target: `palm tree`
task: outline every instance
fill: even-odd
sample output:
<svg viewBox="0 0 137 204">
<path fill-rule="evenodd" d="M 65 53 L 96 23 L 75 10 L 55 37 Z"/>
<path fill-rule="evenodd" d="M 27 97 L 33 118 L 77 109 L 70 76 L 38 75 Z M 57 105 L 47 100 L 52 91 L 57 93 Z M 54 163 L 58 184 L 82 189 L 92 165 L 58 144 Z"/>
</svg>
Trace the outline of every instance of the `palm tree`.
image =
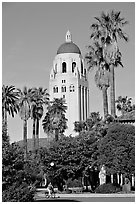
<svg viewBox="0 0 137 204">
<path fill-rule="evenodd" d="M 6 134 L 7 132 L 7 112 L 10 116 L 11 114 L 13 118 L 15 113 L 17 114 L 17 113 L 19 109 L 18 102 L 17 104 L 18 98 L 19 96 L 17 91 L 15 87 L 16 86 L 7 86 L 3 85 L 2 88 L 2 116 L 6 130 Z"/>
<path fill-rule="evenodd" d="M 110 84 L 109 82 L 110 78 L 109 80 L 108 64 L 104 61 L 103 54 L 103 43 L 99 44 L 99 42 L 93 42 L 93 44 L 92 46 L 88 46 L 89 51 L 86 55 L 85 58 L 87 62 L 88 66 L 88 70 L 90 70 L 97 67 L 97 70 L 95 76 L 95 82 L 97 86 L 101 91 L 102 89 L 103 97 L 103 103 L 104 115 L 104 119 L 108 114 L 108 105 L 107 90 Z"/>
<path fill-rule="evenodd" d="M 32 96 L 31 103 L 32 101 L 31 110 L 31 116 L 33 120 L 33 149 L 35 153 L 36 148 L 38 151 L 39 145 L 39 122 L 43 115 L 44 109 L 43 105 L 47 105 L 49 100 L 49 94 L 47 93 L 47 89 L 43 89 L 41 86 L 40 88 L 36 89 L 38 88 L 33 88 L 32 91 Z"/>
<path fill-rule="evenodd" d="M 105 69 L 99 68 L 96 72 L 95 77 L 95 81 L 97 86 L 101 91 L 102 89 L 103 99 L 103 103 L 104 113 L 104 117 L 105 119 L 108 114 L 108 103 L 107 90 L 110 85 L 110 80 L 109 78 L 110 74 L 109 76 L 109 71 Z"/>
<path fill-rule="evenodd" d="M 111 115 L 115 117 L 115 84 L 114 71 L 114 67 L 118 66 L 119 63 L 122 67 L 121 58 L 121 54 L 118 47 L 118 43 L 117 42 L 118 38 L 123 39 L 126 41 L 128 41 L 128 37 L 127 37 L 126 33 L 123 32 L 123 27 L 129 22 L 125 21 L 125 19 L 120 17 L 121 12 L 115 12 L 113 9 L 112 11 L 106 14 L 103 11 L 100 17 L 95 17 L 95 18 L 97 21 L 98 22 L 91 25 L 92 33 L 90 37 L 95 41 L 102 42 L 104 43 L 103 52 L 104 58 L 106 62 L 109 66 L 110 74 L 110 85 L 111 89 L 110 93 L 111 103 Z"/>
<path fill-rule="evenodd" d="M 43 126 L 44 131 L 47 133 L 49 133 L 55 131 L 55 139 L 57 142 L 59 134 L 59 133 L 63 133 L 64 131 L 67 127 L 66 122 L 67 124 L 67 118 L 66 120 L 65 115 L 67 107 L 65 104 L 65 102 L 63 98 L 54 98 L 54 100 L 49 103 L 51 104 L 49 104 L 47 109 L 48 111 L 44 119 L 42 124 Z"/>
<path fill-rule="evenodd" d="M 24 149 L 24 159 L 28 158 L 27 157 L 27 122 L 30 117 L 30 113 L 31 99 L 31 89 L 27 89 L 27 87 L 24 87 L 22 92 L 20 89 L 18 89 L 20 97 L 19 100 L 19 112 L 20 116 L 23 121 L 23 133 Z"/>
</svg>

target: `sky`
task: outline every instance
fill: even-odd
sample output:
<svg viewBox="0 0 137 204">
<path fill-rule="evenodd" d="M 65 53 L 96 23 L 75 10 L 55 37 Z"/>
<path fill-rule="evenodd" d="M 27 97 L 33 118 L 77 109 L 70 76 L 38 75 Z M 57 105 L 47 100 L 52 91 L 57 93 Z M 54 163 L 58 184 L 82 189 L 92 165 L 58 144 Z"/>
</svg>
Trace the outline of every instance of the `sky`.
<svg viewBox="0 0 137 204">
<path fill-rule="evenodd" d="M 65 42 L 65 36 L 67 31 L 70 30 L 73 42 L 80 48 L 83 58 L 87 51 L 86 46 L 90 44 L 90 25 L 95 22 L 94 17 L 100 16 L 101 12 L 103 11 L 107 12 L 113 9 L 116 11 L 121 11 L 121 16 L 128 20 L 129 24 L 125 26 L 124 31 L 129 35 L 129 42 L 125 42 L 122 40 L 118 40 L 118 44 L 122 54 L 122 60 L 124 68 L 119 67 L 115 69 L 116 98 L 121 95 L 135 98 L 135 2 L 113 2 L 115 3 L 107 2 L 32 2 L 3 2 L 2 5 L 2 84 L 7 85 L 13 85 L 18 88 L 22 89 L 25 85 L 29 88 L 43 86 L 41 87 L 49 89 L 49 76 L 57 50 L 61 44 Z M 90 107 L 90 112 L 99 111 L 102 116 L 103 114 L 102 97 L 102 93 L 96 86 L 94 81 L 95 69 L 88 74 L 90 93 L 90 99 L 89 103 Z M 8 129 L 11 142 L 18 141 L 23 138 L 23 123 L 17 114 L 14 118 L 8 117 Z M 30 118 L 28 121 L 28 138 L 32 138 L 32 122 Z M 40 130 L 40 137 L 45 137 L 42 127 Z"/>
</svg>

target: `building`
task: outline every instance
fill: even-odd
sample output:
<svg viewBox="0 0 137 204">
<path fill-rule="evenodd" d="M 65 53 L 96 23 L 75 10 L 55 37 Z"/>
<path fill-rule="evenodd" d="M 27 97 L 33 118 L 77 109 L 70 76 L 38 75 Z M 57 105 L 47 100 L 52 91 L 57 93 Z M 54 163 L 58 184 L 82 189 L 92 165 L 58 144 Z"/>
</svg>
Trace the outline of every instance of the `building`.
<svg viewBox="0 0 137 204">
<path fill-rule="evenodd" d="M 85 66 L 84 65 L 84 61 L 82 57 L 81 52 L 79 48 L 76 44 L 72 42 L 72 36 L 69 30 L 66 34 L 66 42 L 64 43 L 58 48 L 57 53 L 53 62 L 53 68 L 51 69 L 49 85 L 49 90 L 50 98 L 51 102 L 54 98 L 64 98 L 67 106 L 66 117 L 68 119 L 68 123 L 67 124 L 68 128 L 65 133 L 67 135 L 71 135 L 69 134 L 75 135 L 74 128 L 74 122 L 77 121 L 83 121 L 87 119 L 89 112 L 89 89 L 87 77 L 87 70 Z"/>
<path fill-rule="evenodd" d="M 115 117 L 115 122 L 117 122 L 125 124 L 130 124 L 135 125 L 135 110 L 131 110 L 133 111 L 127 112 L 124 114 L 116 118 Z"/>
</svg>

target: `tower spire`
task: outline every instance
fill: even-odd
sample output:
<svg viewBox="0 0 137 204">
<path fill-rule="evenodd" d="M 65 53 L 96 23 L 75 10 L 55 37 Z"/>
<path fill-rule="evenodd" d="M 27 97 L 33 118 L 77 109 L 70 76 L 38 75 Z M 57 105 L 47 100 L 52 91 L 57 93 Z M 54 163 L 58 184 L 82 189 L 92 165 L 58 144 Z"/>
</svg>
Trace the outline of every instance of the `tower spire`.
<svg viewBox="0 0 137 204">
<path fill-rule="evenodd" d="M 72 42 L 72 36 L 69 30 L 68 30 L 66 34 L 66 42 Z"/>
</svg>

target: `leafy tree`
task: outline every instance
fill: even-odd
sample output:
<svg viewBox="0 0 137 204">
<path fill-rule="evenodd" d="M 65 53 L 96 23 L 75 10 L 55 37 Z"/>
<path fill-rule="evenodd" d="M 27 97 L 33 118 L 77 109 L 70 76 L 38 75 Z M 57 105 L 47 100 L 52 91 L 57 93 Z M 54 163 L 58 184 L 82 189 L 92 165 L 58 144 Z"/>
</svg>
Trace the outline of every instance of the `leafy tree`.
<svg viewBox="0 0 137 204">
<path fill-rule="evenodd" d="M 65 103 L 64 99 L 60 98 L 61 99 L 56 98 L 52 101 L 51 101 L 47 108 L 47 110 L 48 110 L 44 119 L 42 122 L 43 128 L 46 133 L 53 133 L 54 129 L 55 131 L 55 139 L 57 142 L 58 138 L 58 135 L 63 133 L 67 127 L 67 118 L 66 120 L 65 115 L 67 107 L 65 104 Z"/>
<path fill-rule="evenodd" d="M 118 43 L 118 38 L 123 39 L 128 42 L 128 38 L 126 34 L 122 30 L 125 24 L 126 25 L 128 22 L 124 20 L 126 19 L 120 17 L 121 12 L 119 12 L 113 10 L 109 12 L 105 14 L 106 13 L 102 12 L 100 17 L 95 17 L 96 21 L 96 23 L 93 23 L 91 26 L 92 31 L 91 35 L 91 39 L 100 43 L 101 43 L 105 44 L 102 46 L 103 50 L 103 57 L 106 62 L 109 66 L 110 74 L 110 84 L 111 90 L 110 94 L 111 102 L 111 115 L 115 117 L 115 92 L 114 73 L 114 67 L 117 67 L 119 63 L 122 67 L 121 56 L 122 56 L 120 51 L 119 50 L 117 41 Z"/>
<path fill-rule="evenodd" d="M 74 129 L 75 131 L 81 133 L 79 132 L 83 131 L 87 129 L 86 126 L 86 122 L 84 121 L 75 121 L 74 124 Z"/>
<path fill-rule="evenodd" d="M 117 100 L 116 101 L 117 106 L 116 106 L 119 112 L 120 111 L 122 114 L 123 116 L 124 114 L 133 110 L 135 110 L 135 105 L 133 104 L 132 106 L 132 98 L 128 98 L 127 96 L 125 97 L 119 96 Z"/>
<path fill-rule="evenodd" d="M 93 126 L 101 121 L 102 119 L 100 116 L 99 112 L 91 112 L 90 116 L 87 118 L 86 123 L 89 131 L 92 130 Z"/>
<path fill-rule="evenodd" d="M 93 160 L 97 160 L 97 141 L 93 133 L 83 132 L 78 136 L 74 137 L 68 136 L 69 137 L 62 136 L 59 140 L 55 142 L 54 139 L 51 143 L 49 148 L 45 149 L 40 153 L 41 157 L 40 159 L 43 163 L 45 167 L 47 172 L 49 173 L 49 177 L 50 177 L 54 184 L 56 184 L 61 187 L 60 184 L 62 183 L 63 185 L 63 181 L 67 181 L 70 177 L 72 180 L 77 179 L 83 177 L 83 172 L 85 168 L 93 163 Z M 54 162 L 55 165 L 52 171 L 49 163 Z"/>
<path fill-rule="evenodd" d="M 31 108 L 31 117 L 33 120 L 33 150 L 35 153 L 35 150 L 39 148 L 39 122 L 43 115 L 44 110 L 44 106 L 42 105 L 47 105 L 48 103 L 49 97 L 48 99 L 49 94 L 47 93 L 47 89 L 43 89 L 42 87 L 37 88 L 39 89 L 35 88 L 34 88 L 30 91 L 32 91 L 31 103 L 32 101 Z"/>
<path fill-rule="evenodd" d="M 19 112 L 20 116 L 23 121 L 24 125 L 23 123 L 23 132 L 24 148 L 24 157 L 26 160 L 27 154 L 27 122 L 30 117 L 30 113 L 31 99 L 31 89 L 27 89 L 27 87 L 24 87 L 22 92 L 20 89 L 18 89 L 19 93 Z"/>
<path fill-rule="evenodd" d="M 19 146 L 14 143 L 12 144 L 10 144 L 7 136 L 5 130 L 5 126 L 3 126 L 2 133 L 2 181 L 2 198 L 3 202 L 17 202 L 34 201 L 35 185 L 32 185 L 30 188 L 30 180 L 33 181 L 32 180 L 32 174 L 34 170 L 35 167 L 33 165 L 33 171 L 31 171 L 31 174 L 29 174 L 28 173 L 24 167 L 25 166 L 24 164 L 23 153 Z M 29 181 L 28 179 L 28 175 L 30 175 L 30 179 Z"/>
<path fill-rule="evenodd" d="M 74 125 L 74 129 L 75 131 L 81 133 L 79 132 L 85 131 L 89 131 L 93 130 L 94 125 L 100 122 L 102 119 L 100 116 L 99 112 L 91 112 L 90 116 L 88 117 L 86 121 L 75 121 Z"/>
<path fill-rule="evenodd" d="M 13 118 L 15 113 L 16 115 L 19 109 L 17 102 L 18 100 L 18 93 L 15 87 L 11 85 L 12 86 L 7 86 L 3 85 L 2 88 L 2 117 L 4 122 L 6 126 L 6 132 L 7 130 L 7 112 L 10 116 L 11 114 Z"/>
<path fill-rule="evenodd" d="M 115 123 L 116 124 L 111 124 L 108 128 L 108 129 L 107 133 L 105 137 L 101 139 L 99 146 L 99 163 L 102 164 L 100 165 L 105 164 L 107 171 L 108 174 L 113 174 L 119 172 L 123 174 L 129 174 L 129 176 L 135 172 L 135 127 L 132 125 L 126 125 Z"/>
</svg>

